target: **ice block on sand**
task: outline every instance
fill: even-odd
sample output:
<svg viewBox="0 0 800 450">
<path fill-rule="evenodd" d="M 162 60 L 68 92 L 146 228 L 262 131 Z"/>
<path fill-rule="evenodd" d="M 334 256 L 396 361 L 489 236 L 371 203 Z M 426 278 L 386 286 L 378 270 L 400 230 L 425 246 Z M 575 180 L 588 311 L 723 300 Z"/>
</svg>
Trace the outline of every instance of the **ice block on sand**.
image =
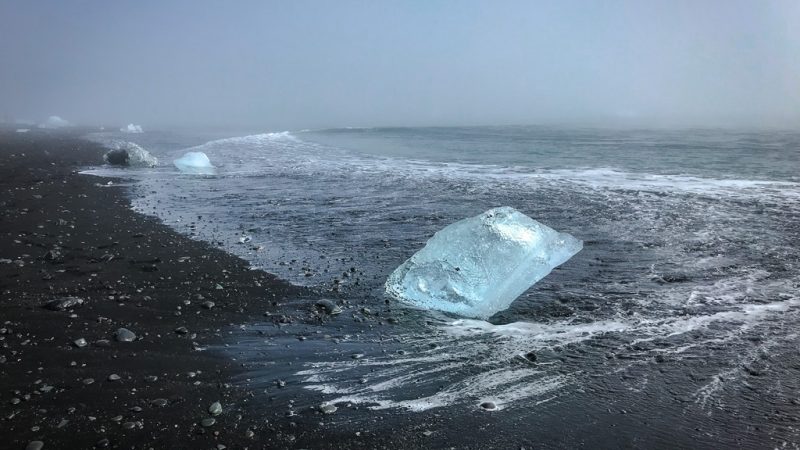
<svg viewBox="0 0 800 450">
<path fill-rule="evenodd" d="M 425 246 L 395 270 L 389 277 L 385 285 L 388 294 L 400 300 L 421 308 L 445 311 L 464 316 L 484 319 L 507 308 L 520 295 L 582 249 L 582 241 L 568 234 L 554 230 L 509 207 L 499 207 L 449 225 L 435 234 Z"/>
<path fill-rule="evenodd" d="M 215 174 L 215 168 L 211 163 L 206 154 L 202 152 L 188 152 L 183 156 L 173 161 L 174 164 L 181 172 L 193 174 Z"/>
</svg>

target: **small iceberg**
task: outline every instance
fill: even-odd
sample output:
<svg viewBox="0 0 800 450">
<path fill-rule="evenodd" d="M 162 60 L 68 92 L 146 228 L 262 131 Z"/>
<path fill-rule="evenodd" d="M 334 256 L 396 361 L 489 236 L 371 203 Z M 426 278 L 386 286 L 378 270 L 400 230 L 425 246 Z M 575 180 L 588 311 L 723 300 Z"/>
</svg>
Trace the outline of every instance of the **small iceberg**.
<svg viewBox="0 0 800 450">
<path fill-rule="evenodd" d="M 504 310 L 520 295 L 582 249 L 582 241 L 568 234 L 554 230 L 509 207 L 500 207 L 454 223 L 437 232 L 422 248 L 393 272 L 385 283 L 386 294 L 420 308 L 438 310 L 474 318 L 486 319 L 497 312 Z"/>
<path fill-rule="evenodd" d="M 134 143 L 125 141 L 115 141 L 109 145 L 110 150 L 103 156 L 107 164 L 134 167 L 154 167 L 158 164 L 158 160 L 148 152 L 140 146 Z"/>
<path fill-rule="evenodd" d="M 216 168 L 211 163 L 206 154 L 202 152 L 189 152 L 172 162 L 182 173 L 212 175 L 216 173 Z"/>
<path fill-rule="evenodd" d="M 143 133 L 143 129 L 140 125 L 136 125 L 131 123 L 127 125 L 127 127 L 120 128 L 120 131 L 126 133 Z"/>
<path fill-rule="evenodd" d="M 53 115 L 49 117 L 46 121 L 38 125 L 39 128 L 52 129 L 67 127 L 71 125 L 68 121 L 58 116 Z"/>
<path fill-rule="evenodd" d="M 30 131 L 30 129 L 26 128 L 18 128 L 17 130 L 16 128 L 16 133 L 26 133 Z"/>
</svg>

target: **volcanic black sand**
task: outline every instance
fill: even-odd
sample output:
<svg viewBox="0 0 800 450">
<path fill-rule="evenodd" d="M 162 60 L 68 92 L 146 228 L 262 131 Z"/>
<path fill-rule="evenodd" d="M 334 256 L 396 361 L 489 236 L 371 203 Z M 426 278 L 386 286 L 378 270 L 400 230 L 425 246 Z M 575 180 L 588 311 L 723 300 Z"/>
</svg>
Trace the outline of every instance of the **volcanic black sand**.
<svg viewBox="0 0 800 450">
<path fill-rule="evenodd" d="M 41 441 L 45 448 L 238 448 L 281 447 L 272 424 L 257 416 L 242 417 L 240 407 L 249 393 L 228 382 L 237 369 L 236 362 L 215 351 L 203 351 L 208 344 L 221 344 L 221 335 L 235 323 L 242 323 L 245 317 L 262 316 L 284 298 L 301 296 L 305 293 L 262 272 L 250 270 L 243 261 L 210 246 L 182 237 L 157 221 L 130 211 L 123 189 L 102 179 L 79 174 L 78 167 L 101 164 L 104 148 L 81 139 L 79 133 L 32 131 L 28 134 L 0 131 L 0 448 L 25 448 L 33 441 Z M 132 342 L 120 341 L 117 332 L 122 327 L 136 334 Z M 220 403 L 222 412 L 208 410 L 216 402 Z M 80 298 L 57 304 L 67 297 Z"/>
</svg>

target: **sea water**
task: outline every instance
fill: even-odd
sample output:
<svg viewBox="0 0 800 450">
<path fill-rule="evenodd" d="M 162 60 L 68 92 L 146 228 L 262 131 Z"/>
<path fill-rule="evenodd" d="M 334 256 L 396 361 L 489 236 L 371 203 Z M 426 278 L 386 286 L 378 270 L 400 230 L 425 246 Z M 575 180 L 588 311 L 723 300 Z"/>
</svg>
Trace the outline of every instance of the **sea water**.
<svg viewBox="0 0 800 450">
<path fill-rule="evenodd" d="M 687 443 L 761 443 L 759 432 L 738 426 L 743 415 L 785 441 L 798 434 L 783 417 L 797 417 L 800 368 L 797 346 L 800 321 L 800 174 L 800 133 L 730 130 L 606 130 L 523 126 L 451 128 L 364 128 L 247 133 L 167 132 L 125 136 L 167 162 L 189 151 L 205 152 L 218 168 L 217 175 L 201 178 L 177 175 L 176 169 L 166 165 L 136 173 L 94 168 L 94 174 L 126 174 L 136 181 L 131 189 L 133 207 L 197 239 L 211 242 L 286 280 L 399 320 L 388 329 L 355 308 L 320 326 L 302 346 L 267 324 L 262 329 L 272 343 L 265 348 L 264 337 L 237 337 L 237 358 L 251 364 L 250 383 L 272 386 L 276 373 L 318 401 L 363 405 L 367 410 L 476 411 L 485 400 L 495 403 L 510 433 L 520 421 L 556 433 L 557 418 L 576 416 L 593 423 L 623 411 L 638 413 L 637 421 L 615 422 L 618 436 L 651 427 L 650 434 L 670 443 L 676 429 L 686 430 Z M 389 274 L 445 225 L 504 204 L 585 242 L 581 253 L 520 296 L 509 308 L 484 321 L 407 310 L 384 295 L 383 286 Z M 669 419 L 669 427 L 656 418 L 640 419 L 655 410 Z M 353 411 L 353 424 L 370 416 Z M 337 344 L 318 336 L 335 335 Z M 703 435 L 695 429 L 717 430 Z"/>
</svg>

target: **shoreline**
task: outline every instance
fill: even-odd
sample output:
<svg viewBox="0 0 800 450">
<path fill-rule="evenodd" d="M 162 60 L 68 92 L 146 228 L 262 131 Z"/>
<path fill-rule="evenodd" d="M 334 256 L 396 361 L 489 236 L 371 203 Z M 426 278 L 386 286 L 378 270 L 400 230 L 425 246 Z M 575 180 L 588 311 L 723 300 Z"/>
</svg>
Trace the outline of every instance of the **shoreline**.
<svg viewBox="0 0 800 450">
<path fill-rule="evenodd" d="M 104 147 L 84 139 L 78 131 L 22 133 L 0 131 L 0 203 L 3 212 L 0 218 L 0 293 L 0 374 L 1 434 L 12 448 L 24 448 L 30 441 L 42 441 L 46 448 L 139 447 L 171 448 L 269 445 L 269 426 L 259 419 L 238 413 L 248 392 L 229 381 L 242 372 L 235 361 L 214 350 L 201 351 L 208 346 L 223 345 L 223 332 L 233 324 L 247 323 L 269 311 L 286 298 L 310 297 L 311 291 L 284 282 L 213 246 L 182 236 L 154 218 L 133 212 L 121 186 L 78 173 L 78 167 L 103 163 Z M 119 342 L 114 333 L 124 327 L 137 335 L 133 342 Z M 82 299 L 81 305 L 44 305 L 70 296 Z M 208 407 L 219 400 L 224 410 L 218 417 L 208 413 Z M 213 417 L 215 424 L 204 427 L 202 421 Z"/>
</svg>

